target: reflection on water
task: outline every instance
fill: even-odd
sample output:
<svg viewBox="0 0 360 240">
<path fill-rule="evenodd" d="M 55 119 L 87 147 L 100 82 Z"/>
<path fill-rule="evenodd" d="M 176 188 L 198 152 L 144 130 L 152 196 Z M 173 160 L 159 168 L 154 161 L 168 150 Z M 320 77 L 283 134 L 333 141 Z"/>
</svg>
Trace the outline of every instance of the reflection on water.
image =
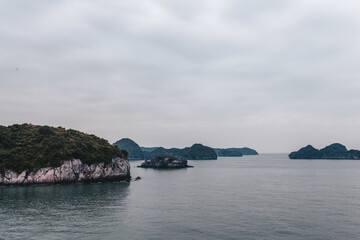
<svg viewBox="0 0 360 240">
<path fill-rule="evenodd" d="M 21 238 L 28 235 L 27 239 L 56 239 L 78 238 L 90 239 L 89 236 L 96 237 L 106 233 L 106 229 L 113 227 L 112 223 L 125 220 L 127 199 L 129 183 L 106 183 L 104 184 L 66 185 L 52 186 L 28 187 L 22 187 L 0 188 L 0 216 L 7 218 L 0 222 L 1 236 L 7 239 Z"/>
<path fill-rule="evenodd" d="M 271 155 L 247 156 L 239 158 L 220 158 L 215 161 L 188 161 L 194 168 L 180 169 L 171 171 L 150 169 L 134 168 L 140 162 L 132 162 L 132 177 L 141 176 L 142 180 L 129 183 L 116 183 L 31 187 L 0 188 L 0 239 L 99 239 L 103 240 L 122 239 L 152 239 L 156 240 L 181 239 L 192 239 L 215 240 L 221 239 L 266 240 L 270 239 L 283 240 L 359 240 L 360 232 L 360 161 L 300 161 L 289 160 L 286 154 L 269 154 Z"/>
</svg>

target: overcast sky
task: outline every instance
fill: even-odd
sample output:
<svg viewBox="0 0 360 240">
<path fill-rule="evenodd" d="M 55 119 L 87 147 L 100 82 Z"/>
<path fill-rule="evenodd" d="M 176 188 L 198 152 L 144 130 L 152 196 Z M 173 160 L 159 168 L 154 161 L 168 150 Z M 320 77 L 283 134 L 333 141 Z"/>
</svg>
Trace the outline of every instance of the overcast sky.
<svg viewBox="0 0 360 240">
<path fill-rule="evenodd" d="M 0 124 L 29 123 L 71 128 L 94 134 L 113 142 L 126 136 L 145 146 L 184 147 L 198 142 L 213 147 L 250 147 L 262 152 L 290 152 L 308 144 L 321 148 L 334 142 L 344 143 L 348 148 L 360 149 L 360 0 L 333 1 L 329 0 L 250 0 L 218 1 L 124 0 L 44 1 L 34 0 L 0 0 Z"/>
</svg>

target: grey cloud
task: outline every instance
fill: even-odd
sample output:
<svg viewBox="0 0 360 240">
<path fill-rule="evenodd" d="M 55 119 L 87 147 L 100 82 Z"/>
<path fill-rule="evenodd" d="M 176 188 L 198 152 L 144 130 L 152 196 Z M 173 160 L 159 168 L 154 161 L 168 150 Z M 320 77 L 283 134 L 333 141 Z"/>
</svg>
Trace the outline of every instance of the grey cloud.
<svg viewBox="0 0 360 240">
<path fill-rule="evenodd" d="M 132 137 L 142 145 L 187 146 L 195 142 L 221 147 L 232 146 L 247 146 L 256 148 L 262 152 L 287 152 L 309 143 L 325 145 L 333 141 L 342 142 L 350 147 L 357 148 L 357 137 L 360 132 L 359 123 L 359 87 L 358 78 L 360 74 L 357 64 L 359 60 L 359 17 L 356 10 L 359 5 L 356 1 L 337 2 L 313 1 L 171 1 L 36 1 L 7 0 L 0 2 L 0 94 L 2 118 L 1 125 L 28 122 L 37 124 L 60 125 L 96 134 L 112 142 L 123 137 Z"/>
</svg>

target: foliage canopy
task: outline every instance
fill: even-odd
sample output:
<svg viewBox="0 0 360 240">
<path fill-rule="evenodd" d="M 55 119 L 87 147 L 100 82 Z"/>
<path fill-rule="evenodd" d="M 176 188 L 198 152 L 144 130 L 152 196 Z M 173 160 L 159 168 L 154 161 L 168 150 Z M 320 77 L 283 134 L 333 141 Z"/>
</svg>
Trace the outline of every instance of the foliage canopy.
<svg viewBox="0 0 360 240">
<path fill-rule="evenodd" d="M 30 170 L 46 167 L 57 167 L 61 165 L 64 160 L 75 159 L 81 159 L 84 163 L 89 164 L 100 162 L 109 163 L 113 157 L 126 157 L 127 153 L 116 146 L 109 144 L 107 140 L 71 129 L 67 130 L 61 127 L 53 127 L 28 124 L 17 124 L 6 127 L 0 125 L 0 173 L 10 169 L 17 172 L 20 172 L 27 169 Z"/>
</svg>

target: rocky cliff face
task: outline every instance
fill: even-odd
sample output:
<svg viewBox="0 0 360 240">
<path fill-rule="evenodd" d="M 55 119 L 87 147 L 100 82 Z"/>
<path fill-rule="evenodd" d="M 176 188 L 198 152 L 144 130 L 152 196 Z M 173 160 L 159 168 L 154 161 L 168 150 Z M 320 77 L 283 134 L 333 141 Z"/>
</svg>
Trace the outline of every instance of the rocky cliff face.
<svg viewBox="0 0 360 240">
<path fill-rule="evenodd" d="M 12 171 L 7 171 L 3 174 L 0 174 L 0 185 L 10 186 L 11 185 L 27 185 L 50 184 L 77 183 L 96 182 L 117 181 L 130 180 L 130 165 L 128 161 L 120 158 L 113 158 L 109 164 L 105 166 L 104 163 L 97 163 L 89 165 L 83 164 L 81 160 L 77 159 L 66 161 L 59 167 L 53 168 L 48 167 L 39 169 L 39 170 L 33 172 L 23 171 L 22 173 L 18 174 Z"/>
</svg>

